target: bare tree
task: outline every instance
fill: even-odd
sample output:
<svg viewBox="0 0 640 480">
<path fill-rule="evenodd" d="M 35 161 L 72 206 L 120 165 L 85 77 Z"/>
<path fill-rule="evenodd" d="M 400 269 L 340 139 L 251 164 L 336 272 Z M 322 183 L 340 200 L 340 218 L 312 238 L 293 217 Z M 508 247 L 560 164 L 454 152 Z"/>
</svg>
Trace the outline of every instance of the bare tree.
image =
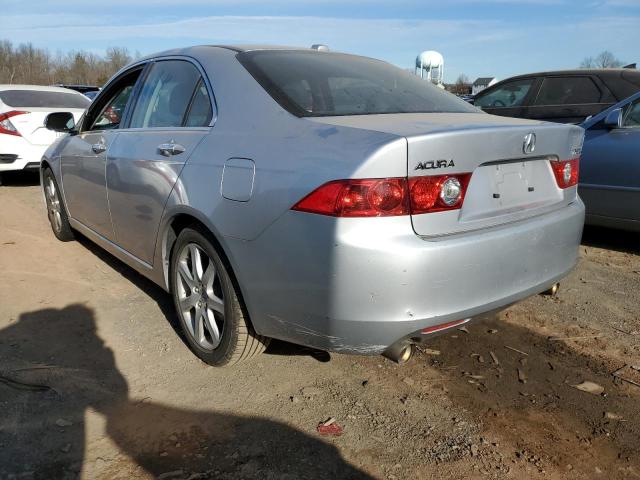
<svg viewBox="0 0 640 480">
<path fill-rule="evenodd" d="M 595 57 L 587 57 L 580 63 L 580 68 L 618 68 L 623 66 L 624 62 L 615 57 L 615 55 L 609 51 L 605 50 L 599 54 Z"/>
<path fill-rule="evenodd" d="M 64 53 L 59 52 L 54 56 L 48 50 L 34 47 L 31 43 L 14 46 L 9 40 L 2 40 L 0 44 L 0 83 L 50 84 L 56 83 L 102 85 L 117 71 L 127 64 L 131 62 L 132 58 L 127 49 L 119 47 L 111 47 L 107 49 L 104 56 L 84 51 L 76 51 Z"/>
<path fill-rule="evenodd" d="M 463 73 L 461 73 L 458 77 L 454 85 L 451 87 L 450 91 L 455 94 L 461 95 L 463 94 L 467 94 L 471 92 L 471 84 L 468 76 Z"/>
</svg>

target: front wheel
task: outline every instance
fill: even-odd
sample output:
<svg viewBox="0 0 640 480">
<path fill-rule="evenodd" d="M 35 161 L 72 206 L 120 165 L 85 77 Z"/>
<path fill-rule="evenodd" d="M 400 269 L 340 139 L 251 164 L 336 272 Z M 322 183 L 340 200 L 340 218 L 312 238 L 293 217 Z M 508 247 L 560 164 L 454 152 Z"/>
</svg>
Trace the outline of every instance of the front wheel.
<svg viewBox="0 0 640 480">
<path fill-rule="evenodd" d="M 47 168 L 43 171 L 43 187 L 47 209 L 48 218 L 54 235 L 61 241 L 70 241 L 74 239 L 74 235 L 69 222 L 66 208 L 62 200 L 58 186 L 51 169 Z"/>
<path fill-rule="evenodd" d="M 171 291 L 184 335 L 192 351 L 202 360 L 210 365 L 221 366 L 233 364 L 251 357 L 264 351 L 269 342 L 268 338 L 258 335 L 248 321 L 240 303 L 234 284 L 221 258 L 207 237 L 197 230 L 186 228 L 179 234 L 174 247 L 171 262 Z"/>
</svg>

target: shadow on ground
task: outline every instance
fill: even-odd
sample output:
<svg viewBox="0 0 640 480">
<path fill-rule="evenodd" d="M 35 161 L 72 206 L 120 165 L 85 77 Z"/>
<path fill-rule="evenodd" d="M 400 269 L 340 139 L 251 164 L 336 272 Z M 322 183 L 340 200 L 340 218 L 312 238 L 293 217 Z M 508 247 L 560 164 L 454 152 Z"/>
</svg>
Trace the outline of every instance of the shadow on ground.
<svg viewBox="0 0 640 480">
<path fill-rule="evenodd" d="M 179 324 L 171 296 L 157 285 L 120 261 L 85 237 L 76 231 L 76 240 L 102 261 L 129 281 L 155 301 L 166 319 L 188 349 L 188 344 L 185 340 Z M 273 340 L 265 353 L 269 355 L 286 356 L 307 356 L 324 363 L 329 362 L 331 358 L 330 354 L 327 352 L 297 345 L 282 341 Z"/>
<path fill-rule="evenodd" d="M 30 187 L 39 185 L 40 181 L 39 176 L 39 172 L 35 171 L 12 171 L 8 172 L 0 172 L 0 186 L 23 187 Z"/>
<path fill-rule="evenodd" d="M 316 478 L 368 478 L 365 474 L 344 461 L 335 447 L 283 424 L 258 417 L 243 417 L 211 411 L 189 411 L 147 401 L 129 398 L 127 381 L 115 366 L 113 353 L 97 335 L 93 310 L 81 305 L 71 305 L 63 309 L 47 309 L 22 314 L 16 322 L 0 331 L 0 438 L 0 478 L 24 475 L 38 479 L 76 478 L 84 463 L 86 410 L 91 409 L 105 418 L 107 434 L 123 453 L 154 477 L 167 472 L 181 471 L 171 478 L 185 478 L 197 473 L 199 478 L 234 479 L 238 478 L 283 479 Z M 121 474 L 112 458 L 105 476 Z"/>
<path fill-rule="evenodd" d="M 494 435 L 492 442 L 501 437 L 520 448 L 505 461 L 531 463 L 531 467 L 544 470 L 544 465 L 562 469 L 569 464 L 575 469 L 570 478 L 589 478 L 579 474 L 591 476 L 597 467 L 613 474 L 612 479 L 631 473 L 640 476 L 640 465 L 637 460 L 640 453 L 640 417 L 639 388 L 616 379 L 611 373 L 620 366 L 582 354 L 574 348 L 575 341 L 544 337 L 537 333 L 533 322 L 531 329 L 495 318 L 469 325 L 467 333 L 457 330 L 433 339 L 423 346 L 440 354 L 420 354 L 404 373 L 416 379 L 420 378 L 420 370 L 435 368 L 444 376 L 448 396 L 452 403 L 470 412 L 485 430 L 484 435 Z M 593 382 L 603 387 L 603 393 L 588 393 L 574 387 L 585 381 Z M 606 349 L 606 339 L 581 340 L 591 342 L 590 351 Z M 528 323 L 536 321 L 529 316 L 518 321 Z M 500 315 L 517 315 L 510 310 Z M 492 450 L 491 443 L 486 443 L 484 448 Z"/>
<path fill-rule="evenodd" d="M 591 226 L 585 225 L 582 240 L 582 244 L 587 246 L 613 250 L 621 252 L 640 255 L 640 232 L 632 232 L 602 227 Z"/>
</svg>

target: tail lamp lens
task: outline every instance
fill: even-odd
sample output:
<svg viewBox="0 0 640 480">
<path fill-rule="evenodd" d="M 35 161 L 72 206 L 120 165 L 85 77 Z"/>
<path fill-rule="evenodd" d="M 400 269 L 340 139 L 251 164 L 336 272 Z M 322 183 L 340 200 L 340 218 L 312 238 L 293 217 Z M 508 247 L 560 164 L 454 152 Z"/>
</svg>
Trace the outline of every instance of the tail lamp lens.
<svg viewBox="0 0 640 480">
<path fill-rule="evenodd" d="M 9 118 L 19 115 L 25 114 L 30 112 L 18 111 L 10 111 L 0 115 L 0 134 L 5 134 L 17 136 L 21 136 Z"/>
<path fill-rule="evenodd" d="M 294 210 L 339 217 L 359 217 L 396 216 L 457 209 L 461 207 L 471 174 L 416 177 L 408 180 L 404 178 L 338 180 L 324 184 L 305 197 L 292 208 Z"/>
<path fill-rule="evenodd" d="M 550 161 L 551 166 L 559 188 L 564 189 L 577 185 L 579 174 L 579 158 L 574 158 L 576 159 L 561 161 Z"/>
<path fill-rule="evenodd" d="M 323 185 L 304 198 L 292 208 L 295 210 L 340 217 L 363 217 L 408 215 L 408 209 L 406 180 L 402 178 L 389 178 L 387 179 L 361 179 L 333 181 Z"/>
<path fill-rule="evenodd" d="M 468 172 L 467 174 L 415 177 L 409 179 L 409 184 L 411 203 L 411 210 L 412 214 L 416 214 L 427 213 L 450 210 L 461 208 L 464 200 L 464 196 L 471 176 Z"/>
</svg>

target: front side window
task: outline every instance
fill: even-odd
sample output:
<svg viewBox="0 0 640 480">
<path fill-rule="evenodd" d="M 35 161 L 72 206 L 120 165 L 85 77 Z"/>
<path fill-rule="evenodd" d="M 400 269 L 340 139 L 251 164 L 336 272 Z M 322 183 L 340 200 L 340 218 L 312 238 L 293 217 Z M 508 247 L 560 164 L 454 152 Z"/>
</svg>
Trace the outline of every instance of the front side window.
<svg viewBox="0 0 640 480">
<path fill-rule="evenodd" d="M 489 91 L 481 93 L 475 99 L 474 104 L 478 107 L 487 108 L 500 108 L 521 106 L 535 79 L 526 79 L 506 83 Z"/>
<path fill-rule="evenodd" d="M 640 97 L 625 108 L 623 119 L 623 127 L 640 128 Z"/>
<path fill-rule="evenodd" d="M 601 95 L 600 91 L 591 78 L 587 77 L 553 77 L 544 79 L 534 105 L 557 105 L 588 104 L 599 103 Z"/>
<path fill-rule="evenodd" d="M 122 122 L 126 107 L 137 80 L 142 70 L 138 69 L 126 75 L 107 88 L 101 96 L 97 100 L 87 117 L 87 120 L 90 126 L 86 130 L 109 130 L 119 128 L 121 122 Z"/>
<path fill-rule="evenodd" d="M 193 96 L 197 93 L 199 97 L 197 108 L 207 108 L 201 105 L 203 91 L 196 92 L 196 88 L 200 83 L 200 74 L 196 67 L 189 62 L 178 60 L 168 60 L 154 63 L 140 90 L 139 96 L 133 111 L 130 128 L 139 128 L 180 127 L 184 124 Z M 194 118 L 198 114 L 194 111 Z M 205 101 L 209 102 L 208 95 Z"/>
<path fill-rule="evenodd" d="M 268 93 L 286 110 L 299 117 L 310 116 L 355 115 L 396 113 L 479 112 L 474 107 L 412 74 L 384 62 L 358 56 L 326 52 L 280 50 L 264 50 L 239 53 L 237 58 L 262 87 Z"/>
</svg>

